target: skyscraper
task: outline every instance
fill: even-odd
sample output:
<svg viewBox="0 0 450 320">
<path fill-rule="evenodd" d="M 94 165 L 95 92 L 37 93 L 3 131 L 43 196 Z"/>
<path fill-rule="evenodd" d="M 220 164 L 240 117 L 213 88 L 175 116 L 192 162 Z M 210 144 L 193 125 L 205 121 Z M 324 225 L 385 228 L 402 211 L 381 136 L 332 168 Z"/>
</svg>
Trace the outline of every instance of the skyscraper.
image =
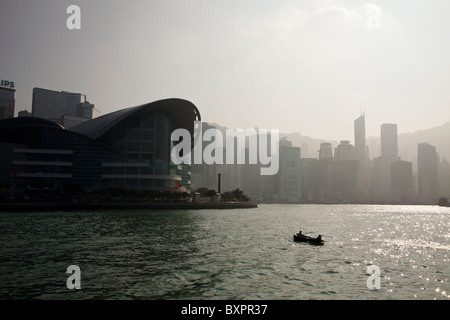
<svg viewBox="0 0 450 320">
<path fill-rule="evenodd" d="M 410 201 L 414 200 L 413 183 L 413 176 L 412 163 L 410 162 L 399 160 L 397 160 L 391 163 L 391 186 L 390 195 L 393 200 L 402 201 Z"/>
<path fill-rule="evenodd" d="M 366 156 L 365 158 L 366 152 L 366 146 L 365 123 L 365 116 L 364 114 L 357 118 L 354 122 L 354 128 L 355 144 L 354 148 L 355 154 L 355 159 L 359 161 L 360 165 L 363 165 L 365 162 Z"/>
<path fill-rule="evenodd" d="M 398 160 L 398 146 L 397 125 L 395 124 L 381 124 L 381 156 L 387 158 L 392 162 Z"/>
<path fill-rule="evenodd" d="M 280 163 L 279 171 L 277 175 L 278 185 L 278 200 L 281 201 L 294 202 L 299 201 L 301 196 L 300 175 L 300 170 L 301 150 L 297 147 L 292 147 L 292 143 L 289 141 L 280 141 L 279 154 L 279 165 Z"/>
<path fill-rule="evenodd" d="M 14 117 L 15 97 L 15 89 L 10 88 L 0 87 L 0 120 Z"/>
<path fill-rule="evenodd" d="M 372 181 L 372 192 L 375 200 L 380 201 L 385 201 L 390 200 L 391 184 L 391 165 L 392 161 L 385 157 L 382 156 L 374 158 L 373 162 Z"/>
<path fill-rule="evenodd" d="M 337 161 L 343 161 L 354 160 L 354 147 L 350 143 L 348 140 L 342 140 L 339 145 L 335 148 L 334 160 Z"/>
<path fill-rule="evenodd" d="M 423 202 L 432 203 L 436 203 L 440 195 L 439 192 L 438 160 L 437 152 L 435 147 L 427 143 L 419 143 L 418 146 L 418 164 L 419 192 L 419 200 Z"/>
<path fill-rule="evenodd" d="M 330 143 L 325 142 L 320 144 L 319 156 L 319 160 L 333 160 L 332 147 L 331 143 Z"/>
<path fill-rule="evenodd" d="M 33 88 L 32 112 L 32 116 L 51 120 L 60 124 L 65 127 L 69 128 L 98 116 L 99 112 L 94 105 L 90 103 L 86 100 L 86 96 L 80 93 L 73 93 L 64 91 L 60 92 L 39 88 Z"/>
<path fill-rule="evenodd" d="M 440 190 L 441 196 L 445 197 L 450 198 L 450 166 L 449 162 L 445 159 L 443 159 L 440 164 L 439 172 L 440 184 Z"/>
</svg>

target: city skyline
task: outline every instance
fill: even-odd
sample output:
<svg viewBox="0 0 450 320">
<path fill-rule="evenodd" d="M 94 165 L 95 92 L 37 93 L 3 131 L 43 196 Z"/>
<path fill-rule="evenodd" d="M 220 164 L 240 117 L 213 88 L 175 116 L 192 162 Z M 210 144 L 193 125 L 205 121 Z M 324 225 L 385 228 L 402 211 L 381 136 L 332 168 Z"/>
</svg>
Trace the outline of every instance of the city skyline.
<svg viewBox="0 0 450 320">
<path fill-rule="evenodd" d="M 450 54 L 450 45 L 441 38 L 450 27 L 445 15 L 449 4 L 443 0 L 432 4 L 379 1 L 373 3 L 381 12 L 380 27 L 370 28 L 369 22 L 374 13 L 369 4 L 352 1 L 285 1 L 276 3 L 265 1 L 247 1 L 237 7 L 224 1 L 204 1 L 126 2 L 117 1 L 77 2 L 81 9 L 81 30 L 68 30 L 66 26 L 68 3 L 52 1 L 28 2 L 4 1 L 0 25 L 10 31 L 0 34 L 0 54 L 4 62 L 1 77 L 16 82 L 16 114 L 23 109 L 31 111 L 32 89 L 36 87 L 85 93 L 103 114 L 115 111 L 124 105 L 135 105 L 170 97 L 183 98 L 193 102 L 202 110 L 205 121 L 219 123 L 230 128 L 251 128 L 255 126 L 278 129 L 282 132 L 296 132 L 324 139 L 353 140 L 352 121 L 359 116 L 361 103 L 365 105 L 366 123 L 366 137 L 378 136 L 381 123 L 398 123 L 399 134 L 440 126 L 450 120 L 450 98 L 444 88 L 449 81 L 450 64 L 445 57 Z"/>
<path fill-rule="evenodd" d="M 162 311 L 167 318 L 259 315 L 278 319 L 291 312 L 281 301 L 322 300 L 450 300 L 450 232 L 450 41 L 449 1 L 390 0 L 94 0 L 0 0 L 0 218 L 2 249 L 0 300 L 149 300 L 152 313 Z"/>
<path fill-rule="evenodd" d="M 361 114 L 358 118 L 354 120 L 354 140 L 331 139 L 329 140 L 320 139 L 319 160 L 323 144 L 329 144 L 331 149 L 333 143 L 337 148 L 343 142 L 352 148 L 354 155 L 359 161 L 361 165 L 379 156 L 400 160 L 417 161 L 417 155 L 416 151 L 411 152 L 411 142 L 404 144 L 399 150 L 398 141 L 398 136 L 414 136 L 422 133 L 441 130 L 440 138 L 435 134 L 425 134 L 426 138 L 421 138 L 414 143 L 413 150 L 417 144 L 430 142 L 438 145 L 443 159 L 450 159 L 449 148 L 443 146 L 442 137 L 445 137 L 449 131 L 450 122 L 438 127 L 416 131 L 413 133 L 399 134 L 397 131 L 397 124 L 389 123 L 381 123 L 379 136 L 371 136 L 367 137 L 365 131 L 365 125 L 366 119 L 364 111 L 361 108 Z M 18 117 L 24 117 L 35 116 L 56 122 L 67 128 L 91 118 L 98 116 L 102 113 L 95 108 L 94 104 L 89 103 L 85 94 L 66 91 L 60 92 L 48 89 L 40 88 L 33 88 L 33 106 L 31 112 L 24 110 L 18 112 Z M 308 146 L 306 142 L 300 144 L 298 142 L 293 144 L 298 147 L 306 147 L 303 153 L 304 157 L 316 157 L 308 151 Z M 319 139 L 301 135 L 297 131 L 293 136 L 301 137 L 318 141 Z M 285 132 L 281 132 L 281 138 L 286 139 L 290 134 Z M 231 129 L 222 126 L 217 123 L 209 123 L 223 129 Z M 39 96 L 39 104 L 35 104 L 35 98 Z M 2 91 L 11 91 L 11 89 L 2 87 Z M 80 101 L 83 102 L 78 106 L 74 105 Z M 74 117 L 75 113 L 82 117 Z M 59 100 L 60 106 L 55 105 Z M 62 108 L 67 111 L 58 110 Z M 259 130 L 255 125 L 255 130 Z"/>
</svg>

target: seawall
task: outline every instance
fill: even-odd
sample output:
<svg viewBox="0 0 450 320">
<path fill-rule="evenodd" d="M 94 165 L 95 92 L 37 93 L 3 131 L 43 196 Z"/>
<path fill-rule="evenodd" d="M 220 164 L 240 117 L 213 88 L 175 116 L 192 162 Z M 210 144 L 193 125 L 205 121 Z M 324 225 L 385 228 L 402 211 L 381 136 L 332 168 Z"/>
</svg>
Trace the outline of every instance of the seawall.
<svg viewBox="0 0 450 320">
<path fill-rule="evenodd" d="M 66 211 L 89 210 L 190 210 L 213 209 L 239 209 L 256 208 L 258 207 L 257 203 L 249 202 L 212 202 L 208 203 L 194 202 L 185 203 L 183 202 L 161 203 L 129 202 L 5 202 L 0 204 L 0 211 L 6 212 L 9 211 L 19 212 L 40 211 Z"/>
</svg>

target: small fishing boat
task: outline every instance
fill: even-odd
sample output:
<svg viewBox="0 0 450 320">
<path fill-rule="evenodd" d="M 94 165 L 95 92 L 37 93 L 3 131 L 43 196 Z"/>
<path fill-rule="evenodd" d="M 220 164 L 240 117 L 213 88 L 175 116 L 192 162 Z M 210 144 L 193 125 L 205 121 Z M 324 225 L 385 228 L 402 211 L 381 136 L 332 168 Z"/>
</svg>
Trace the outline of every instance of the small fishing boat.
<svg viewBox="0 0 450 320">
<path fill-rule="evenodd" d="M 310 244 L 319 245 L 323 245 L 324 243 L 324 239 L 323 241 L 320 235 L 316 238 L 311 237 L 298 233 L 299 234 L 294 234 L 294 241 L 299 242 L 306 242 Z"/>
</svg>

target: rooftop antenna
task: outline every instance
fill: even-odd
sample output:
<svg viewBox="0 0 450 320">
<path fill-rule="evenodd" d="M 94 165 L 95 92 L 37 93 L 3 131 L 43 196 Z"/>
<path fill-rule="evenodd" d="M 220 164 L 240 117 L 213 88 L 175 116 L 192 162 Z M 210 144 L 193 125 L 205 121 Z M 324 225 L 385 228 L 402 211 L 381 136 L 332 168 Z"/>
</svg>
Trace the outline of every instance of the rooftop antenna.
<svg viewBox="0 0 450 320">
<path fill-rule="evenodd" d="M 365 101 L 364 103 L 361 99 L 360 102 L 360 114 L 363 116 L 365 116 Z"/>
</svg>

